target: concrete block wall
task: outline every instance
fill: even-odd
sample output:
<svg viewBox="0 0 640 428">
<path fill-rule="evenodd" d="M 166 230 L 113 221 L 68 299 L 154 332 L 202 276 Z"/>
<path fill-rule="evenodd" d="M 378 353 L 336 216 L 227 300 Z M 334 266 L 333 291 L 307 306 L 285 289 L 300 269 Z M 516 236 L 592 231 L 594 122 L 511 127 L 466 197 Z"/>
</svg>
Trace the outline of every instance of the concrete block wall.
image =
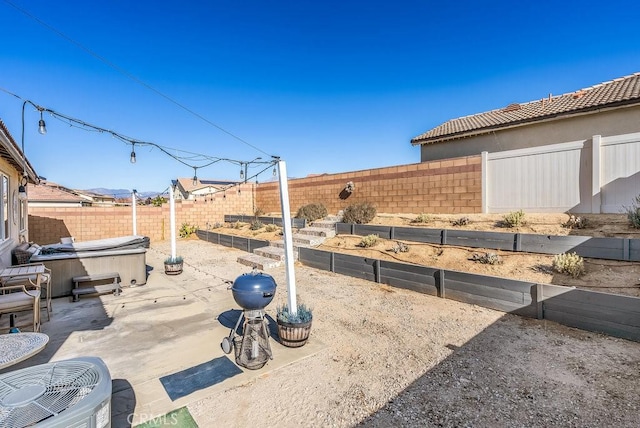
<svg viewBox="0 0 640 428">
<path fill-rule="evenodd" d="M 131 205 L 114 207 L 29 208 L 29 240 L 43 245 L 59 242 L 61 237 L 74 237 L 78 242 L 133 234 L 133 213 Z M 176 201 L 176 237 L 182 224 L 196 225 L 204 230 L 217 222 L 224 223 L 224 214 L 235 214 L 250 215 L 255 212 L 255 184 L 247 183 L 228 190 L 192 201 Z M 167 203 L 160 207 L 141 205 L 136 206 L 137 234 L 147 236 L 152 240 L 161 240 L 170 239 L 170 205 Z"/>
<path fill-rule="evenodd" d="M 432 213 L 480 213 L 482 208 L 481 156 L 469 156 L 459 158 L 351 172 L 315 176 L 288 180 L 291 213 L 295 214 L 300 207 L 309 203 L 323 203 L 330 214 L 334 214 L 351 204 L 359 202 L 368 202 L 376 206 L 377 211 L 383 213 Z M 280 213 L 279 191 L 277 182 L 259 183 L 256 189 L 256 206 L 265 213 Z M 354 182 L 355 189 L 350 195 L 343 192 L 347 182 Z"/>
<path fill-rule="evenodd" d="M 468 156 L 459 158 L 351 172 L 324 175 L 289 180 L 289 194 L 291 211 L 293 216 L 301 206 L 311 203 L 323 203 L 330 214 L 335 214 L 352 203 L 361 202 L 373 203 L 379 213 L 427 213 L 431 214 L 480 213 L 482 205 L 481 186 L 481 156 Z M 58 243 L 61 237 L 73 236 L 78 242 L 133 234 L 132 207 L 29 208 L 29 240 L 41 244 Z M 176 235 L 183 222 L 204 229 L 218 222 L 223 224 L 225 215 L 253 215 L 258 210 L 280 216 L 281 211 L 278 181 L 258 184 L 248 183 L 192 201 L 176 201 Z M 170 210 L 168 202 L 161 207 L 137 206 L 137 234 L 149 237 L 152 241 L 170 239 Z M 353 182 L 356 188 L 350 195 L 343 192 L 347 182 Z"/>
</svg>

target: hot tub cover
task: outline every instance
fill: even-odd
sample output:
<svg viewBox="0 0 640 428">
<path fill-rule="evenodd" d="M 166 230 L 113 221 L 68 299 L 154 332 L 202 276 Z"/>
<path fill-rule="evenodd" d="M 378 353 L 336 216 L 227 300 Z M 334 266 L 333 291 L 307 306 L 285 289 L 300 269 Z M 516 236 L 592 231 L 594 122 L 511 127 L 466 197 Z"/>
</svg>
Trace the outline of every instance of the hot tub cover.
<svg viewBox="0 0 640 428">
<path fill-rule="evenodd" d="M 150 242 L 149 238 L 145 236 L 135 235 L 126 236 L 87 241 L 78 242 L 66 244 L 54 244 L 43 246 L 39 254 L 65 253 L 74 252 L 96 251 L 118 249 L 149 248 Z"/>
</svg>

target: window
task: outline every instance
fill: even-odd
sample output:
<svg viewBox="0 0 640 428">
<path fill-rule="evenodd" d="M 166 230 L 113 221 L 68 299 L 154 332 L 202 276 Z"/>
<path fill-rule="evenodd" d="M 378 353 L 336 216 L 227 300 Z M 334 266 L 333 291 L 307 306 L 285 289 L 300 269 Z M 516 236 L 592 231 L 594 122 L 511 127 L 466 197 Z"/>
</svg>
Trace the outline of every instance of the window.
<svg viewBox="0 0 640 428">
<path fill-rule="evenodd" d="M 0 190 L 2 202 L 1 219 L 3 226 L 1 239 L 4 240 L 10 236 L 9 231 L 9 223 L 10 219 L 9 208 L 9 181 L 8 176 L 2 175 L 2 182 Z"/>
</svg>

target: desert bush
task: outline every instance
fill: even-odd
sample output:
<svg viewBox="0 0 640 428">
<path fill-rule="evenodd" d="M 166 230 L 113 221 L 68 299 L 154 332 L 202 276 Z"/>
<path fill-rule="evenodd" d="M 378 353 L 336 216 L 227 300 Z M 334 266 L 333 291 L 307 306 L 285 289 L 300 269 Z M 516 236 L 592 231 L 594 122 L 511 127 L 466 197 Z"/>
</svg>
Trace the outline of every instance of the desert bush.
<svg viewBox="0 0 640 428">
<path fill-rule="evenodd" d="M 578 229 L 582 229 L 588 226 L 588 221 L 586 218 L 573 215 L 570 215 L 569 219 L 564 223 L 563 222 L 562 227 L 571 229 L 575 228 Z"/>
<path fill-rule="evenodd" d="M 465 216 L 458 219 L 452 221 L 451 224 L 454 226 L 462 226 L 467 225 L 471 223 L 471 219 L 470 218 Z"/>
<path fill-rule="evenodd" d="M 375 206 L 370 203 L 365 202 L 348 205 L 344 210 L 342 222 L 346 223 L 350 223 L 363 224 L 371 222 L 376 215 L 376 210 Z"/>
<path fill-rule="evenodd" d="M 236 221 L 236 222 L 230 224 L 229 227 L 235 229 L 241 229 L 242 227 L 242 223 L 240 221 Z"/>
<path fill-rule="evenodd" d="M 432 219 L 430 215 L 424 213 L 420 213 L 415 219 L 411 220 L 411 223 L 428 223 L 432 221 Z"/>
<path fill-rule="evenodd" d="M 390 250 L 397 254 L 398 253 L 404 253 L 409 251 L 409 246 L 404 243 L 399 241 L 394 244 L 394 245 Z"/>
<path fill-rule="evenodd" d="M 310 222 L 316 220 L 326 217 L 328 213 L 326 207 L 321 203 L 312 203 L 306 205 L 299 208 L 297 213 L 295 217 L 305 219 Z"/>
<path fill-rule="evenodd" d="M 510 228 L 524 226 L 522 225 L 526 224 L 525 218 L 525 214 L 522 210 L 518 210 L 520 211 L 511 212 L 505 215 L 502 222 L 503 227 L 507 227 Z"/>
<path fill-rule="evenodd" d="M 266 213 L 259 207 L 255 209 L 254 214 L 255 217 L 263 216 Z"/>
<path fill-rule="evenodd" d="M 250 230 L 258 230 L 265 226 L 264 225 L 260 220 L 255 220 L 250 223 Z"/>
<path fill-rule="evenodd" d="M 374 234 L 369 234 L 371 235 L 364 236 L 358 245 L 359 247 L 368 248 L 373 246 L 378 242 L 379 238 L 379 236 Z"/>
<path fill-rule="evenodd" d="M 574 252 L 572 253 L 566 253 L 555 255 L 553 261 L 552 266 L 554 271 L 570 275 L 575 278 L 577 278 L 585 273 L 584 262 L 583 258 Z"/>
<path fill-rule="evenodd" d="M 640 228 L 640 195 L 635 197 L 635 198 L 631 206 L 625 208 L 630 226 L 634 228 Z"/>
<path fill-rule="evenodd" d="M 274 232 L 278 230 L 278 226 L 274 224 L 268 224 L 265 229 L 267 233 L 268 232 Z"/>
<path fill-rule="evenodd" d="M 503 263 L 502 258 L 498 254 L 491 252 L 482 254 L 478 253 L 474 253 L 470 259 L 470 260 L 480 262 L 478 263 L 494 265 Z"/>
<path fill-rule="evenodd" d="M 190 236 L 197 231 L 198 227 L 195 225 L 191 225 L 187 223 L 183 223 L 180 228 L 179 231 L 179 236 L 182 238 L 186 238 Z"/>
</svg>

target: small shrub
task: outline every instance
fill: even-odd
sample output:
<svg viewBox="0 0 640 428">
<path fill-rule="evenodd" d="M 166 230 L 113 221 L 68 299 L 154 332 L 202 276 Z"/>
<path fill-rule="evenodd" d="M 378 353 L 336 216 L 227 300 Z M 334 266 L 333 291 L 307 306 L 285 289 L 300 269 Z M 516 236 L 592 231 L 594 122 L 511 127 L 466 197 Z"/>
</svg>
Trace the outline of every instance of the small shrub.
<svg viewBox="0 0 640 428">
<path fill-rule="evenodd" d="M 495 265 L 504 263 L 499 255 L 490 251 L 489 253 L 479 254 L 481 253 L 474 253 L 470 259 L 470 260 L 485 264 Z"/>
<path fill-rule="evenodd" d="M 390 250 L 397 254 L 398 253 L 404 253 L 409 251 L 409 246 L 402 242 L 397 241 L 395 244 Z"/>
<path fill-rule="evenodd" d="M 242 227 L 242 225 L 240 221 L 237 221 L 229 226 L 232 228 L 235 229 L 241 229 Z"/>
<path fill-rule="evenodd" d="M 174 257 L 169 256 L 169 257 L 165 259 L 164 263 L 169 264 L 176 264 L 183 263 L 183 258 L 182 256 L 178 256 Z"/>
<path fill-rule="evenodd" d="M 250 230 L 258 230 L 265 226 L 264 225 L 261 221 L 257 220 L 255 220 L 250 223 Z"/>
<path fill-rule="evenodd" d="M 186 238 L 190 236 L 197 231 L 198 227 L 195 225 L 191 225 L 187 223 L 183 223 L 180 228 L 179 232 L 179 236 L 182 238 Z"/>
<path fill-rule="evenodd" d="M 274 224 L 268 224 L 265 228 L 266 232 L 274 232 L 278 230 L 278 226 L 277 226 Z"/>
<path fill-rule="evenodd" d="M 369 234 L 371 235 L 364 236 L 358 245 L 360 247 L 364 248 L 368 248 L 373 246 L 378 242 L 379 238 L 379 236 L 374 234 Z"/>
<path fill-rule="evenodd" d="M 454 226 L 463 226 L 468 225 L 471 223 L 471 219 L 468 217 L 461 217 L 461 218 L 454 220 L 450 223 Z"/>
<path fill-rule="evenodd" d="M 305 219 L 309 222 L 320 219 L 326 217 L 328 213 L 326 208 L 323 204 L 319 203 L 313 203 L 305 205 L 299 208 L 297 213 L 295 217 Z"/>
<path fill-rule="evenodd" d="M 257 217 L 262 216 L 264 215 L 264 211 L 260 208 L 256 208 L 254 212 L 254 216 Z"/>
<path fill-rule="evenodd" d="M 523 226 L 526 222 L 525 221 L 525 214 L 522 210 L 518 210 L 520 211 L 511 212 L 503 217 L 502 225 L 505 227 L 511 228 Z"/>
<path fill-rule="evenodd" d="M 376 212 L 376 207 L 366 201 L 361 203 L 356 203 L 348 206 L 344 209 L 342 222 L 347 223 L 365 224 L 371 222 L 375 218 Z"/>
<path fill-rule="evenodd" d="M 213 229 L 217 229 L 223 227 L 223 223 L 217 222 L 215 222 L 212 227 Z"/>
<path fill-rule="evenodd" d="M 432 221 L 432 219 L 430 215 L 424 213 L 420 213 L 415 219 L 411 220 L 411 223 L 428 223 Z"/>
<path fill-rule="evenodd" d="M 575 278 L 577 278 L 585 273 L 584 262 L 583 258 L 574 252 L 572 253 L 565 253 L 554 256 L 552 266 L 554 270 L 559 273 L 567 274 Z"/>
<path fill-rule="evenodd" d="M 640 228 L 640 195 L 635 197 L 634 201 L 630 207 L 625 207 L 626 212 L 629 223 L 630 226 L 634 228 Z"/>
<path fill-rule="evenodd" d="M 588 225 L 588 221 L 586 218 L 572 215 L 570 215 L 569 219 L 564 224 L 563 222 L 562 227 L 572 229 L 574 228 L 579 229 L 583 229 L 587 227 Z"/>
<path fill-rule="evenodd" d="M 290 312 L 287 304 L 281 306 L 277 306 L 277 320 L 282 322 L 298 324 L 296 323 L 303 323 L 311 321 L 313 317 L 312 314 L 312 309 L 308 307 L 304 304 L 297 304 L 297 311 L 295 315 Z"/>
</svg>

